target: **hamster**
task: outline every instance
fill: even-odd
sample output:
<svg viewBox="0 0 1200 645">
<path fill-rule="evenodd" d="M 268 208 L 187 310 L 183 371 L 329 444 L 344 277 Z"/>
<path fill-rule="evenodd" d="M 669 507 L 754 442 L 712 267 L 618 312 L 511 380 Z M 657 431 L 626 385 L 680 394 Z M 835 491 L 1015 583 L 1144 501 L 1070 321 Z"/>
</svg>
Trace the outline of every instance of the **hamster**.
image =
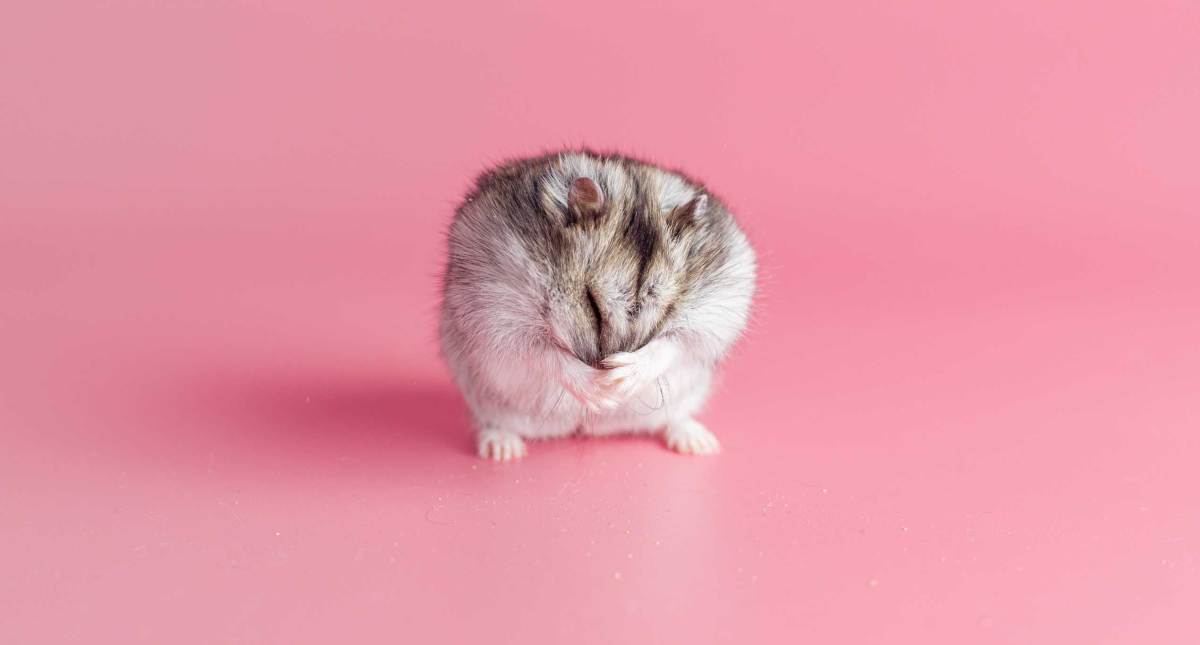
<svg viewBox="0 0 1200 645">
<path fill-rule="evenodd" d="M 526 455 L 525 439 L 634 432 L 661 433 L 670 449 L 687 454 L 714 454 L 720 449 L 716 436 L 694 418 L 708 397 L 714 370 L 744 329 L 755 290 L 757 257 L 729 210 L 701 184 L 677 172 L 624 156 L 583 150 L 509 161 L 482 174 L 456 211 L 450 228 L 439 330 L 443 354 L 473 416 L 479 456 L 503 462 Z"/>
</svg>

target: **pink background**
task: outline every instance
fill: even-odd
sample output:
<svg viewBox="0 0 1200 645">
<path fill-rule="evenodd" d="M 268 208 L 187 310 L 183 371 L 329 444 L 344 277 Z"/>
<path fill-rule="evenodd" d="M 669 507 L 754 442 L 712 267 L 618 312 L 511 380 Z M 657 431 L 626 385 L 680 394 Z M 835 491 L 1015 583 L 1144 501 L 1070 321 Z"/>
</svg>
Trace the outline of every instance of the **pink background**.
<svg viewBox="0 0 1200 645">
<path fill-rule="evenodd" d="M 1200 403 L 1200 7 L 1191 2 L 606 2 L 121 2 L 3 2 L 0 23 L 0 643 L 759 643 L 1196 643 L 1200 637 Z M 577 142 L 614 148 L 684 167 L 709 181 L 736 209 L 760 250 L 764 278 L 755 321 L 704 418 L 725 443 L 718 459 L 682 458 L 643 438 L 535 444 L 527 461 L 502 467 L 474 459 L 464 410 L 437 357 L 433 330 L 445 227 L 456 199 L 487 162 Z"/>
</svg>

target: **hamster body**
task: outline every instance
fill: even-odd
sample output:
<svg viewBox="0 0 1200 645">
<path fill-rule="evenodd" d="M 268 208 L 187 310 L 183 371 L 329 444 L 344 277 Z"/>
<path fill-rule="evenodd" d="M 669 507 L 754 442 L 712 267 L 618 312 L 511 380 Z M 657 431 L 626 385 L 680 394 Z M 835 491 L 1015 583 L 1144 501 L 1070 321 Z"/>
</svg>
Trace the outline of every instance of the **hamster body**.
<svg viewBox="0 0 1200 645">
<path fill-rule="evenodd" d="M 440 328 L 442 352 L 474 418 L 480 457 L 504 461 L 526 455 L 525 440 L 580 434 L 599 435 L 624 432 L 662 432 L 668 446 L 682 453 L 709 454 L 719 451 L 717 438 L 694 418 L 708 397 L 714 370 L 745 327 L 755 288 L 756 260 L 750 244 L 724 205 L 697 183 L 676 172 L 623 156 L 571 151 L 512 161 L 483 173 L 456 212 L 448 234 L 449 254 L 444 278 Z"/>
</svg>

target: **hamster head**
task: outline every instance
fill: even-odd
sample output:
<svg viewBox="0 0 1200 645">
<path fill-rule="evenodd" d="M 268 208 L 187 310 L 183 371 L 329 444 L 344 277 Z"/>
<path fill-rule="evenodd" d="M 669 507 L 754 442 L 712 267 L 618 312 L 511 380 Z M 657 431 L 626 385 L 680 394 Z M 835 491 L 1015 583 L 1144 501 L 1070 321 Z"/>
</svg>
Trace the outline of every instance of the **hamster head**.
<svg viewBox="0 0 1200 645">
<path fill-rule="evenodd" d="M 555 344 L 592 366 L 613 353 L 635 351 L 675 324 L 678 302 L 695 288 L 706 267 L 717 266 L 720 247 L 712 199 L 702 190 L 674 174 L 656 168 L 609 164 L 572 165 L 567 157 L 541 186 L 542 205 L 550 220 L 551 253 L 547 254 L 548 289 L 544 314 Z"/>
</svg>

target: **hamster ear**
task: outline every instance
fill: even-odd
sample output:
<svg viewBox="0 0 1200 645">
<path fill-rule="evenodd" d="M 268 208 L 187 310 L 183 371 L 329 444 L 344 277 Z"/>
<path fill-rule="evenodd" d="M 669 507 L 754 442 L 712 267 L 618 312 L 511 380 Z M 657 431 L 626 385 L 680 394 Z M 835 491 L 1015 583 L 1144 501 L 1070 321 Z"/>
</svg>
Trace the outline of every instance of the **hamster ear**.
<svg viewBox="0 0 1200 645">
<path fill-rule="evenodd" d="M 699 223 L 706 213 L 708 206 L 708 196 L 700 192 L 689 201 L 677 207 L 668 215 L 667 219 L 673 233 L 678 235 Z"/>
<path fill-rule="evenodd" d="M 568 198 L 568 206 L 579 217 L 591 216 L 602 212 L 605 200 L 604 195 L 600 187 L 593 179 L 586 177 L 579 177 L 573 181 L 569 189 Z"/>
</svg>

